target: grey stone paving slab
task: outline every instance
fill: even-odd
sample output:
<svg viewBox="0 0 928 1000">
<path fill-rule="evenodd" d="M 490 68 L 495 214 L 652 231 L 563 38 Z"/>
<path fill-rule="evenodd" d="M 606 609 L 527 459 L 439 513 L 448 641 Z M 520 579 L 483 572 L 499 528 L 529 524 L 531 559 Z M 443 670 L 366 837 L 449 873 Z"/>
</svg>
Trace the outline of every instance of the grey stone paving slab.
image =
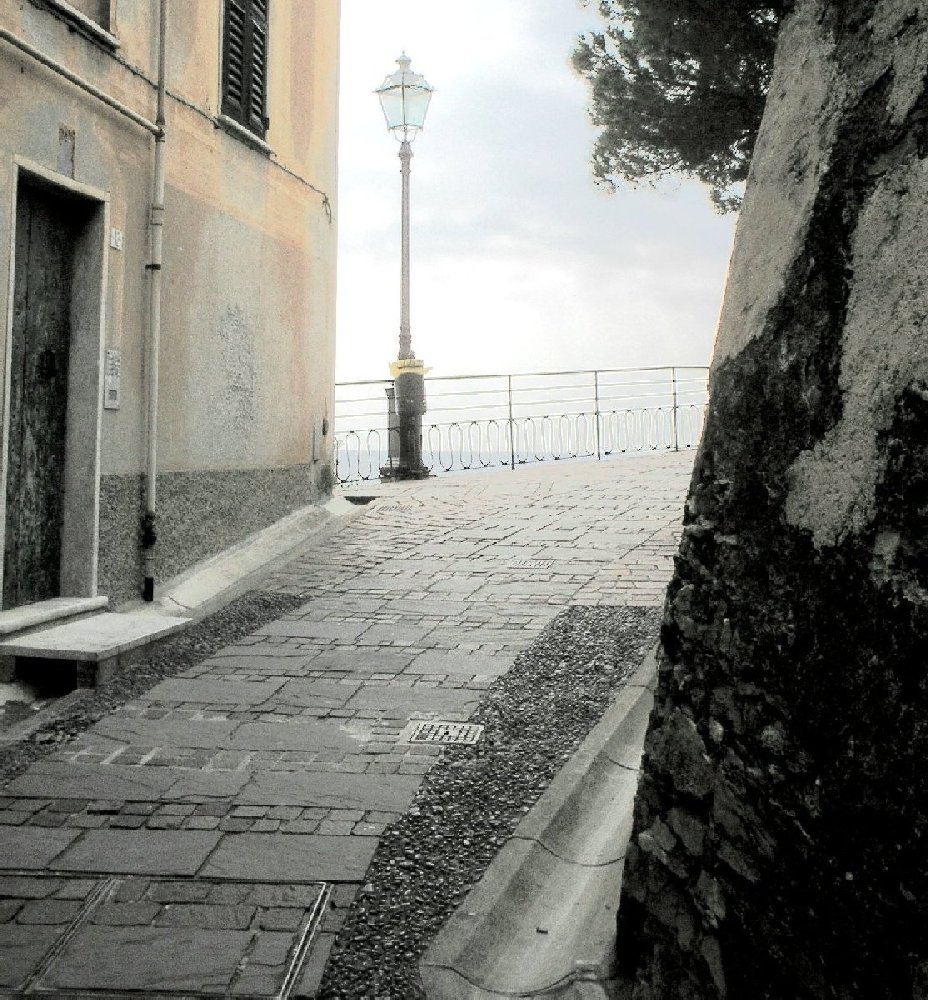
<svg viewBox="0 0 928 1000">
<path fill-rule="evenodd" d="M 416 688 L 393 684 L 383 687 L 369 687 L 360 689 L 347 704 L 347 708 L 355 710 L 381 710 L 387 717 L 407 720 L 415 714 L 429 713 L 442 715 L 450 713 L 469 714 L 476 708 L 481 696 L 480 692 L 460 689 L 426 688 Z"/>
<path fill-rule="evenodd" d="M 194 875 L 220 840 L 220 834 L 214 831 L 96 829 L 87 831 L 81 840 L 71 846 L 55 863 L 56 869 L 75 872 L 168 875 Z"/>
<path fill-rule="evenodd" d="M 250 931 L 213 930 L 148 927 L 109 927 L 91 924 L 81 927 L 40 982 L 45 989 L 72 990 L 138 990 L 149 996 L 159 991 L 225 992 L 252 937 Z"/>
<path fill-rule="evenodd" d="M 0 826 L 0 868 L 12 870 L 42 870 L 48 868 L 51 864 L 80 834 L 79 830 L 30 826 L 5 826 Z"/>
<path fill-rule="evenodd" d="M 40 876 L 4 875 L 0 874 L 0 897 L 7 898 L 38 899 L 45 898 L 59 890 L 65 879 L 56 879 Z"/>
<path fill-rule="evenodd" d="M 357 638 L 369 625 L 366 621 L 341 622 L 337 621 L 317 621 L 305 619 L 284 619 L 264 625 L 255 635 L 278 636 L 299 638 L 350 641 Z"/>
<path fill-rule="evenodd" d="M 176 719 L 161 719 L 157 720 L 114 715 L 103 719 L 95 725 L 91 731 L 93 735 L 140 746 L 154 746 L 184 748 L 217 748 L 227 743 L 237 724 L 229 721 Z"/>
<path fill-rule="evenodd" d="M 248 644 L 227 646 L 221 649 L 211 657 L 204 661 L 204 665 L 212 666 L 219 665 L 237 667 L 241 663 L 251 666 L 263 664 L 269 660 L 278 660 L 285 663 L 299 662 L 299 660 L 311 658 L 313 652 L 300 647 L 298 643 L 292 645 L 276 643 L 272 645 L 260 644 L 260 636 L 256 646 L 254 637 L 248 637 Z"/>
<path fill-rule="evenodd" d="M 285 682 L 284 678 L 256 681 L 203 679 L 178 677 L 163 681 L 146 693 L 141 700 L 156 702 L 215 704 L 258 705 L 265 701 L 275 693 Z"/>
<path fill-rule="evenodd" d="M 496 602 L 489 600 L 482 600 L 478 603 L 473 603 L 461 618 L 467 621 L 482 622 L 499 627 L 516 619 L 520 621 L 537 619 L 546 623 L 553 617 L 552 606 L 545 601 L 537 599 L 521 600 L 517 604 L 510 600 Z"/>
<path fill-rule="evenodd" d="M 356 882 L 362 879 L 376 847 L 377 838 L 304 834 L 240 834 L 227 834 L 200 874 L 204 877 L 237 878 L 293 882 L 336 881 Z"/>
<path fill-rule="evenodd" d="M 423 624 L 415 624 L 401 621 L 394 623 L 376 623 L 367 628 L 357 637 L 357 641 L 362 644 L 377 645 L 393 645 L 408 646 L 420 644 L 435 627 L 435 623 Z"/>
<path fill-rule="evenodd" d="M 312 662 L 313 669 L 349 672 L 369 672 L 378 671 L 398 673 L 411 662 L 419 651 L 403 647 L 367 647 L 341 646 L 323 649 Z"/>
<path fill-rule="evenodd" d="M 387 598 L 405 596 L 411 593 L 425 591 L 429 583 L 429 576 L 424 572 L 419 576 L 391 576 L 383 575 L 375 577 L 355 578 L 342 584 L 343 589 L 352 593 L 361 593 L 367 596 L 375 596 Z"/>
<path fill-rule="evenodd" d="M 325 722 L 293 722 L 274 723 L 266 722 L 248 723 L 241 725 L 232 738 L 230 744 L 233 748 L 253 750 L 309 751 L 324 750 L 360 751 L 364 744 L 340 728 L 337 723 Z"/>
<path fill-rule="evenodd" d="M 52 761 L 39 761 L 25 773 L 6 786 L 5 794 L 26 797 L 38 797 L 58 799 L 115 799 L 129 801 L 143 801 L 157 798 L 176 781 L 177 776 L 173 769 L 71 763 Z"/>
<path fill-rule="evenodd" d="M 354 594 L 340 594 L 334 597 L 323 597 L 315 599 L 311 605 L 304 606 L 303 612 L 307 614 L 310 608 L 315 612 L 325 611 L 342 613 L 359 614 L 373 613 L 382 609 L 386 599 L 382 597 L 368 597 L 356 593 Z"/>
<path fill-rule="evenodd" d="M 540 543 L 521 542 L 520 544 L 497 544 L 491 547 L 478 550 L 484 563 L 492 563 L 505 562 L 513 558 L 537 558 L 537 553 L 542 547 Z M 484 564 L 477 561 L 476 566 Z M 475 568 L 472 564 L 471 568 Z"/>
<path fill-rule="evenodd" d="M 471 605 L 468 601 L 439 599 L 433 597 L 422 599 L 415 599 L 405 598 L 392 600 L 385 604 L 384 613 L 393 614 L 439 617 L 455 617 L 464 613 Z M 473 585 L 473 589 L 477 589 L 484 581 L 478 581 Z"/>
<path fill-rule="evenodd" d="M 557 564 L 566 564 L 577 565 L 579 573 L 593 573 L 600 564 L 614 560 L 618 554 L 614 547 L 593 548 L 570 545 L 548 545 L 541 548 L 538 558 L 552 561 L 557 569 Z"/>
<path fill-rule="evenodd" d="M 442 674 L 466 676 L 495 676 L 506 672 L 512 664 L 512 658 L 504 655 L 489 655 L 477 652 L 463 652 L 455 650 L 426 650 L 420 654 L 406 670 L 406 674 Z"/>
<path fill-rule="evenodd" d="M 244 771 L 205 771 L 168 768 L 174 779 L 169 790 L 163 797 L 178 802 L 233 798 L 249 780 L 249 774 Z"/>
<path fill-rule="evenodd" d="M 326 772 L 306 774 L 264 771 L 255 773 L 249 783 L 236 798 L 236 803 L 244 805 L 292 805 L 390 812 L 401 812 L 410 804 L 421 781 L 421 776 L 393 774 L 389 775 Z"/>
<path fill-rule="evenodd" d="M 37 966 L 45 954 L 65 932 L 67 926 L 20 925 L 6 922 L 0 928 L 0 987 L 15 989 L 21 988 Z"/>
<path fill-rule="evenodd" d="M 470 641 L 482 645 L 507 645 L 517 649 L 525 648 L 535 639 L 537 632 L 519 629 L 492 628 L 488 625 L 465 631 L 461 628 L 449 629 L 436 629 L 430 638 L 437 641 L 442 647 L 453 649 L 460 645 L 461 641 Z M 549 618 L 553 618 L 556 608 L 552 606 Z"/>
<path fill-rule="evenodd" d="M 443 580 L 433 580 L 428 589 L 430 594 L 444 594 L 469 595 L 479 588 L 483 581 L 483 576 L 466 576 L 460 573 L 456 575 Z M 457 602 L 466 606 L 464 601 Z"/>
<path fill-rule="evenodd" d="M 274 667 L 280 667 L 280 674 L 290 675 L 308 665 L 313 659 L 313 651 L 302 649 L 297 650 L 285 647 L 282 651 L 277 647 L 248 646 L 236 653 L 215 656 L 203 662 L 202 666 L 212 672 L 218 669 L 227 669 L 242 673 L 256 671 L 271 673 Z"/>
<path fill-rule="evenodd" d="M 305 707 L 321 708 L 342 707 L 357 690 L 359 686 L 358 682 L 342 683 L 335 681 L 296 678 L 288 681 L 275 696 L 284 704 Z"/>
<path fill-rule="evenodd" d="M 580 584 L 556 584 L 545 582 L 526 580 L 513 580 L 505 582 L 495 582 L 486 585 L 475 593 L 475 600 L 479 601 L 484 599 L 492 601 L 504 598 L 525 596 L 526 598 L 541 597 L 549 598 L 557 596 L 568 596 L 580 589 Z"/>
<path fill-rule="evenodd" d="M 453 538 L 446 538 L 438 542 L 430 543 L 417 546 L 411 554 L 415 558 L 432 561 L 443 562 L 461 558 L 469 558 L 478 552 L 484 551 L 490 548 L 490 543 L 481 543 L 467 542 Z"/>
</svg>

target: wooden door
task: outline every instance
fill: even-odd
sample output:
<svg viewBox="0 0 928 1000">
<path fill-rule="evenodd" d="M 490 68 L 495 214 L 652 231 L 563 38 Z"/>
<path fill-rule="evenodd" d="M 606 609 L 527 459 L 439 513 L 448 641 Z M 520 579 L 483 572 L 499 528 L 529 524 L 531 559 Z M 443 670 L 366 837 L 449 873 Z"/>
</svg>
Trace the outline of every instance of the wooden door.
<svg viewBox="0 0 928 1000">
<path fill-rule="evenodd" d="M 3 598 L 3 608 L 59 596 L 68 373 L 70 337 L 71 288 L 76 239 L 80 228 L 76 203 L 44 188 L 22 183 L 17 197 L 13 324 L 12 329 Z"/>
</svg>

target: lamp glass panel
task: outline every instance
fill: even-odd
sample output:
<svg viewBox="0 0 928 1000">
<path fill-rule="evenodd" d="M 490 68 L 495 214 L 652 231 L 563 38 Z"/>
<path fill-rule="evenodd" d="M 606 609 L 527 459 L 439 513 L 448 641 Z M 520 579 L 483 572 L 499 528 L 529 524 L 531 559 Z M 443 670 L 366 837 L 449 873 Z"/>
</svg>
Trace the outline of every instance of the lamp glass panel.
<svg viewBox="0 0 928 1000">
<path fill-rule="evenodd" d="M 396 87 L 379 91 L 379 97 L 388 128 L 393 129 L 402 127 L 404 123 L 403 95 L 402 88 Z"/>
<path fill-rule="evenodd" d="M 405 125 L 417 128 L 423 127 L 432 91 L 423 87 L 408 87 L 404 87 L 405 103 Z"/>
</svg>

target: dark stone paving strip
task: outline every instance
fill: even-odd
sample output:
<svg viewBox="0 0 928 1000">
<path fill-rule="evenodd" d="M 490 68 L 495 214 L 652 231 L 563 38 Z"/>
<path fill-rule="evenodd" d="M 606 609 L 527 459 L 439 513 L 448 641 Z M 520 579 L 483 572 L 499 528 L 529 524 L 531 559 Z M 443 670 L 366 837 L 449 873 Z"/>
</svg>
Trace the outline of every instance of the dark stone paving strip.
<svg viewBox="0 0 928 1000">
<path fill-rule="evenodd" d="M 56 799 L 115 799 L 143 801 L 161 797 L 178 779 L 176 772 L 169 768 L 154 769 L 113 765 L 77 764 L 46 760 L 35 765 L 27 774 L 15 779 L 6 786 L 4 794 L 10 796 Z"/>
<path fill-rule="evenodd" d="M 376 847 L 376 838 L 349 836 L 262 834 L 243 833 L 225 836 L 200 873 L 208 877 L 237 878 L 255 878 L 292 883 L 338 880 L 352 882 L 361 881 Z"/>
<path fill-rule="evenodd" d="M 398 817 L 403 809 L 384 810 L 313 806 L 236 804 L 230 799 L 214 799 L 196 803 L 161 801 L 126 801 L 110 799 L 63 799 L 24 798 L 20 799 L 0 799 L 0 825 L 80 829 L 132 829 L 236 832 L 338 835 L 368 837 L 380 836 L 387 825 Z"/>
<path fill-rule="evenodd" d="M 103 879 L 80 879 L 58 876 L 0 877 L 0 988 L 74 997 L 75 991 L 139 991 L 139 995 L 277 997 L 300 973 L 306 945 L 319 925 L 324 926 L 332 890 L 321 881 L 296 886 L 249 882 L 127 877 Z"/>
<path fill-rule="evenodd" d="M 88 831 L 49 866 L 60 871 L 98 873 L 186 875 L 191 876 L 196 874 L 219 842 L 220 834 L 214 831 L 192 831 L 101 829 Z M 35 828 L 15 828 L 44 832 Z"/>
<path fill-rule="evenodd" d="M 214 614 L 197 623 L 183 633 L 161 642 L 104 687 L 90 691 L 73 711 L 52 720 L 31 734 L 28 739 L 0 747 L 0 784 L 27 770 L 30 765 L 126 703 L 147 692 L 161 681 L 173 677 L 208 658 L 230 644 L 305 603 L 306 596 L 256 591 L 244 595 Z"/>
<path fill-rule="evenodd" d="M 660 618 L 659 608 L 572 607 L 559 614 L 527 652 L 520 654 L 508 674 L 496 680 L 470 721 L 486 726 L 483 740 L 474 747 L 448 747 L 426 776 L 410 809 L 384 832 L 359 893 L 334 944 L 316 1000 L 373 1000 L 384 997 L 418 1000 L 423 997 L 417 963 L 428 944 L 492 860 L 523 817 L 599 719 L 628 674 L 635 669 L 656 640 Z"/>
<path fill-rule="evenodd" d="M 413 799 L 420 780 L 419 775 L 316 774 L 310 783 L 301 775 L 287 772 L 258 772 L 236 798 L 237 804 L 311 806 L 330 808 L 361 809 L 399 812 L 405 809 Z"/>
<path fill-rule="evenodd" d="M 54 859 L 64 851 L 80 834 L 80 830 L 52 829 L 37 827 L 3 826 L 0 830 L 0 866 L 6 869 L 15 870 L 27 869 L 40 870 L 50 867 Z"/>
</svg>

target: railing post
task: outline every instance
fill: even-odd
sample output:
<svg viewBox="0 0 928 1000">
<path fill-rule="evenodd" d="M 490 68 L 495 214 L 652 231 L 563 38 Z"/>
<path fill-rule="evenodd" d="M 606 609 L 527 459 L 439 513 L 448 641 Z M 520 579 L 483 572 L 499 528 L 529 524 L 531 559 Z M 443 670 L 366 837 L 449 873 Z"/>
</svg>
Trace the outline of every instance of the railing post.
<svg viewBox="0 0 928 1000">
<path fill-rule="evenodd" d="M 514 471 L 515 465 L 515 444 L 513 414 L 512 377 L 511 373 L 507 378 L 508 403 L 510 448 L 511 458 L 511 470 Z"/>
<path fill-rule="evenodd" d="M 682 366 L 694 375 L 679 375 L 676 366 L 664 365 L 654 368 L 525 373 L 527 379 L 557 380 L 554 386 L 535 385 L 520 388 L 520 428 L 517 436 L 515 425 L 515 375 L 496 374 L 431 380 L 438 385 L 457 385 L 463 380 L 478 379 L 489 388 L 438 393 L 445 417 L 432 425 L 440 454 L 444 435 L 448 433 L 449 458 L 436 457 L 436 464 L 446 470 L 497 462 L 512 468 L 529 460 L 543 461 L 580 452 L 593 458 L 593 441 L 579 442 L 579 418 L 584 419 L 584 435 L 590 435 L 589 414 L 582 396 L 588 389 L 577 380 L 593 375 L 595 458 L 602 461 L 613 453 L 664 447 L 666 408 L 663 394 L 669 386 L 672 406 L 672 439 L 665 444 L 679 453 L 699 441 L 708 404 L 706 386 L 687 389 L 683 383 L 703 381 L 694 377 L 696 370 L 708 375 L 706 367 Z M 381 476 L 395 476 L 401 452 L 398 404 L 402 395 L 394 381 L 336 383 L 336 433 L 333 445 L 338 480 L 344 482 L 372 478 L 382 460 Z M 506 442 L 500 427 L 499 388 L 492 388 L 501 378 L 506 380 L 507 398 L 503 405 L 508 426 L 509 462 L 504 461 Z M 581 413 L 554 413 L 559 402 L 581 403 Z M 634 392 L 633 387 L 648 387 L 645 396 L 629 396 L 625 403 L 617 402 L 617 391 Z M 376 386 L 386 397 L 355 397 L 360 388 Z M 600 383 L 599 374 L 619 375 L 632 381 Z M 466 462 L 453 451 L 458 444 L 472 448 Z M 485 463 L 478 457 L 484 445 L 489 449 L 490 459 Z M 603 390 L 612 411 L 603 413 Z M 487 425 L 485 444 L 476 428 Z M 472 406 L 477 408 L 469 417 L 457 415 Z M 693 411 L 691 416 L 684 423 L 683 406 Z M 417 447 L 424 448 L 423 436 L 418 436 Z M 693 395 L 691 400 L 683 400 L 683 392 Z M 609 417 L 610 425 L 603 427 L 604 415 Z M 441 397 L 455 396 L 454 404 Z M 658 398 L 658 407 L 647 404 Z M 571 399 L 562 400 L 569 389 Z M 342 389 L 348 398 L 340 398 Z"/>
</svg>

